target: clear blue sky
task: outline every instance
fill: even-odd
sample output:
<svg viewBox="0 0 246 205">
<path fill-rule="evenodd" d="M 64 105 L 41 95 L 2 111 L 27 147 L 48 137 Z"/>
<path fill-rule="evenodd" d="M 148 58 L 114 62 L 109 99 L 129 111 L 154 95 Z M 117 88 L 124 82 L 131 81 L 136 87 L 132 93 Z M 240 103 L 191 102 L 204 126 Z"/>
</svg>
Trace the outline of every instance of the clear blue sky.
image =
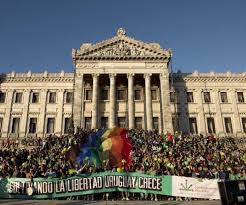
<svg viewBox="0 0 246 205">
<path fill-rule="evenodd" d="M 183 72 L 191 72 L 196 69 L 201 72 L 208 72 L 212 70 L 218 72 L 224 72 L 228 70 L 235 72 L 246 72 L 246 0 L 150 0 L 146 1 L 141 0 L 22 0 L 0 0 L 0 72 L 8 72 L 12 70 L 19 72 L 25 72 L 30 69 L 34 72 L 42 72 L 46 69 L 50 72 L 57 72 L 63 69 L 68 72 L 72 71 L 71 48 L 79 48 L 82 43 L 89 42 L 93 43 L 113 37 L 118 27 L 126 28 L 127 35 L 146 42 L 159 42 L 163 48 L 172 48 L 174 52 L 173 63 L 174 71 L 179 69 Z"/>
</svg>

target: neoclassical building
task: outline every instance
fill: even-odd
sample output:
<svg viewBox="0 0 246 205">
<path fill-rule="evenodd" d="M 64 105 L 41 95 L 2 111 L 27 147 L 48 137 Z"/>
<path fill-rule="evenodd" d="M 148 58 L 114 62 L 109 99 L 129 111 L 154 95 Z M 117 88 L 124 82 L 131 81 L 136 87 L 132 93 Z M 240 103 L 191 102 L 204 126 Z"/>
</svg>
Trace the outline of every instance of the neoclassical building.
<svg viewBox="0 0 246 205">
<path fill-rule="evenodd" d="M 85 43 L 81 45 L 79 49 L 73 49 L 72 54 L 74 73 L 50 73 L 46 71 L 42 73 L 17 73 L 13 72 L 1 76 L 0 89 L 0 136 L 4 138 L 8 137 L 12 138 L 32 136 L 43 137 L 50 134 L 67 134 L 72 125 L 86 129 L 118 126 L 121 127 L 151 130 L 155 129 L 161 132 L 180 130 L 186 133 L 215 133 L 223 135 L 240 135 L 246 132 L 246 103 L 245 99 L 246 89 L 246 73 L 234 74 L 230 72 L 224 73 L 200 73 L 196 71 L 192 73 L 170 73 L 169 66 L 172 56 L 172 51 L 161 47 L 158 43 L 146 43 L 127 36 L 124 29 L 120 28 L 114 37 L 95 44 Z"/>
</svg>

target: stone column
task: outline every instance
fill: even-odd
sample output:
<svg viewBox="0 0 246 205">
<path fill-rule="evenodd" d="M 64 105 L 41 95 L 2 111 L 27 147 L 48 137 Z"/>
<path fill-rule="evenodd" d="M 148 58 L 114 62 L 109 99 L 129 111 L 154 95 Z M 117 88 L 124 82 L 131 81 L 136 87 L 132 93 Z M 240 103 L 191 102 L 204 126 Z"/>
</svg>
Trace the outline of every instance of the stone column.
<svg viewBox="0 0 246 205">
<path fill-rule="evenodd" d="M 115 127 L 116 117 L 116 97 L 115 99 L 116 93 L 116 74 L 109 74 L 110 82 L 110 109 L 109 128 L 111 128 Z"/>
<path fill-rule="evenodd" d="M 172 121 L 172 116 L 170 108 L 170 97 L 169 80 L 169 74 L 167 73 L 161 73 L 160 75 L 161 93 L 162 112 L 163 114 L 163 129 L 164 133 L 167 132 L 173 132 Z"/>
<path fill-rule="evenodd" d="M 47 102 L 47 95 L 48 91 L 46 90 L 41 90 L 40 95 L 40 108 L 38 120 L 38 124 L 37 129 L 38 137 L 44 137 L 46 132 L 45 127 L 46 110 Z"/>
<path fill-rule="evenodd" d="M 57 103 L 58 104 L 57 109 L 56 121 L 54 122 L 56 123 L 54 132 L 59 136 L 62 134 L 62 130 L 63 118 L 63 113 L 64 97 L 64 91 L 65 90 L 62 89 L 58 90 L 58 94 Z"/>
<path fill-rule="evenodd" d="M 235 89 L 230 89 L 231 94 L 232 108 L 234 119 L 234 124 L 233 122 L 233 118 L 231 119 L 233 128 L 233 132 L 236 134 L 242 132 L 243 132 L 243 130 L 241 125 L 240 114 L 238 109 L 237 98 L 237 93 Z"/>
<path fill-rule="evenodd" d="M 146 116 L 147 126 L 147 130 L 152 130 L 153 128 L 153 110 L 152 105 L 151 88 L 151 75 L 153 74 L 144 74 L 145 82 L 145 91 L 146 99 L 145 97 Z"/>
<path fill-rule="evenodd" d="M 216 113 L 215 118 L 216 116 L 216 124 L 217 126 L 216 125 L 217 132 L 218 134 L 223 133 L 224 133 L 223 119 L 222 118 L 221 110 L 220 95 L 220 91 L 217 89 L 214 90 L 215 95 L 214 102 L 215 100 Z"/>
<path fill-rule="evenodd" d="M 162 105 L 162 101 L 161 97 L 162 99 L 161 90 L 161 84 L 159 84 L 158 94 L 159 104 L 160 111 L 158 115 L 159 115 L 159 133 L 161 134 L 163 131 L 163 116 Z"/>
<path fill-rule="evenodd" d="M 76 131 L 77 127 L 81 127 L 82 114 L 83 110 L 82 107 L 83 100 L 82 102 L 83 94 L 83 75 L 79 76 L 76 76 L 75 78 L 74 97 L 73 114 L 74 126 L 75 130 L 73 131 Z"/>
<path fill-rule="evenodd" d="M 2 133 L 2 137 L 8 137 L 8 134 L 10 131 L 11 130 L 9 126 L 10 126 L 11 122 L 10 124 L 11 118 L 11 114 L 13 102 L 14 91 L 12 90 L 8 90 L 6 94 L 7 98 L 6 96 L 6 103 L 5 114 L 3 120 Z"/>
<path fill-rule="evenodd" d="M 197 98 L 198 110 L 199 111 L 198 116 L 198 120 L 197 118 L 198 124 L 198 133 L 207 133 L 206 124 L 207 124 L 204 113 L 203 95 L 203 93 L 202 89 L 198 89 L 196 94 L 197 94 Z"/>
<path fill-rule="evenodd" d="M 134 115 L 135 117 L 134 112 L 135 112 L 134 97 L 134 74 L 129 74 L 127 75 L 128 81 L 128 114 L 129 120 L 128 118 L 129 126 L 128 124 L 129 129 L 134 129 L 135 125 L 134 127 L 135 122 Z"/>
<path fill-rule="evenodd" d="M 30 94 L 31 94 L 30 90 L 24 90 L 23 97 L 23 102 L 24 106 L 22 110 L 22 115 L 20 123 L 20 133 L 19 137 L 25 137 L 28 132 L 28 122 L 29 124 L 28 116 L 30 101 Z"/>
<path fill-rule="evenodd" d="M 93 79 L 93 88 L 92 105 L 92 129 L 96 129 L 97 128 L 98 116 L 98 80 L 99 74 L 94 74 L 92 75 Z"/>
</svg>

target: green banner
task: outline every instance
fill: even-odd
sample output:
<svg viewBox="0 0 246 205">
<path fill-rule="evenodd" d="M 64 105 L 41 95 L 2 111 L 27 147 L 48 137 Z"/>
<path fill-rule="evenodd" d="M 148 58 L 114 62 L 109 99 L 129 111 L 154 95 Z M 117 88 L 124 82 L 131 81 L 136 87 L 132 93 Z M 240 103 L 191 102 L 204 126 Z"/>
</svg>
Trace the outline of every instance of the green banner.
<svg viewBox="0 0 246 205">
<path fill-rule="evenodd" d="M 92 194 L 97 193 L 104 193 L 118 191 L 123 191 L 139 193 L 152 193 L 162 195 L 172 195 L 172 176 L 154 176 L 133 172 L 124 173 L 106 172 L 101 172 L 97 173 L 80 175 L 63 179 L 53 178 L 34 178 L 32 182 L 30 179 L 24 178 L 16 178 L 0 179 L 0 198 L 19 198 L 42 199 L 64 197 L 82 195 Z"/>
</svg>

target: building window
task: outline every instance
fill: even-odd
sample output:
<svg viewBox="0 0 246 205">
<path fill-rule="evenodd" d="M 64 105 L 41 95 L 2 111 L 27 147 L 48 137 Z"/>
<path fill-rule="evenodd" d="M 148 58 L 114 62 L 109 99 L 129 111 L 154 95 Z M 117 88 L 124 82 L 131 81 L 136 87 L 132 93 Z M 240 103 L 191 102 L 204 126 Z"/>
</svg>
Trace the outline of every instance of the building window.
<svg viewBox="0 0 246 205">
<path fill-rule="evenodd" d="M 187 92 L 187 102 L 189 103 L 193 103 L 194 101 L 193 96 L 193 92 Z"/>
<path fill-rule="evenodd" d="M 0 118 L 0 134 L 2 132 L 3 119 L 4 118 Z M 1 136 L 2 135 L 0 135 L 0 136 Z"/>
<path fill-rule="evenodd" d="M 237 92 L 237 96 L 239 104 L 240 103 L 244 103 L 244 96 L 243 92 Z"/>
<path fill-rule="evenodd" d="M 72 119 L 70 118 L 65 118 L 64 127 L 64 134 L 66 134 L 71 133 L 69 132 L 73 130 L 71 130 L 72 128 Z"/>
<path fill-rule="evenodd" d="M 18 116 L 17 118 L 13 118 L 12 123 L 11 133 L 15 133 L 15 134 L 19 133 L 19 129 L 20 119 Z"/>
<path fill-rule="evenodd" d="M 152 100 L 158 100 L 158 90 L 156 89 L 152 89 L 151 92 L 151 96 Z"/>
<path fill-rule="evenodd" d="M 208 133 L 215 133 L 215 127 L 214 118 L 212 117 L 208 117 L 207 119 Z"/>
<path fill-rule="evenodd" d="M 108 117 L 101 117 L 101 128 L 108 128 Z"/>
<path fill-rule="evenodd" d="M 108 100 L 109 98 L 109 94 L 108 89 L 102 89 L 101 92 L 101 100 Z"/>
<path fill-rule="evenodd" d="M 127 100 L 126 97 L 126 90 L 120 89 L 121 90 L 117 90 L 117 100 Z"/>
<path fill-rule="evenodd" d="M 73 101 L 73 92 L 66 92 L 66 98 L 65 103 L 72 103 Z"/>
<path fill-rule="evenodd" d="M 39 93 L 38 92 L 34 92 L 33 91 L 32 96 L 31 102 L 34 103 L 38 103 L 39 101 Z"/>
<path fill-rule="evenodd" d="M 142 100 L 142 94 L 141 89 L 136 89 L 134 92 L 134 99 L 137 100 Z"/>
<path fill-rule="evenodd" d="M 5 103 L 6 93 L 0 91 L 0 103 Z"/>
<path fill-rule="evenodd" d="M 126 126 L 126 118 L 124 117 L 119 117 L 117 118 L 118 126 L 118 127 L 125 128 Z"/>
<path fill-rule="evenodd" d="M 85 89 L 85 100 L 92 100 L 92 90 L 87 89 L 86 91 Z"/>
<path fill-rule="evenodd" d="M 243 132 L 246 133 L 246 117 L 244 117 L 241 119 L 242 121 Z"/>
<path fill-rule="evenodd" d="M 56 92 L 49 92 L 49 103 L 56 103 Z"/>
<path fill-rule="evenodd" d="M 135 128 L 138 129 L 142 129 L 142 117 L 135 117 Z"/>
<path fill-rule="evenodd" d="M 159 130 L 159 118 L 157 117 L 153 117 L 153 129 L 155 130 Z"/>
<path fill-rule="evenodd" d="M 91 128 L 92 118 L 90 117 L 85 117 L 85 128 L 86 130 L 90 130 Z"/>
<path fill-rule="evenodd" d="M 204 94 L 204 102 L 206 103 L 210 103 L 211 102 L 210 93 L 211 92 L 206 92 L 202 93 Z"/>
<path fill-rule="evenodd" d="M 223 103 L 227 103 L 228 102 L 227 93 L 228 92 L 220 92 L 221 102 Z"/>
<path fill-rule="evenodd" d="M 198 132 L 197 127 L 197 121 L 195 117 L 192 117 L 190 118 L 189 119 L 190 133 L 195 134 L 199 133 Z"/>
<path fill-rule="evenodd" d="M 55 119 L 56 118 L 47 118 L 47 128 L 46 133 L 50 134 L 53 133 L 54 133 Z"/>
<path fill-rule="evenodd" d="M 15 94 L 15 103 L 22 103 L 22 92 L 18 92 L 16 93 Z"/>
<path fill-rule="evenodd" d="M 37 123 L 37 118 L 30 118 L 29 127 L 29 133 L 33 134 L 36 133 Z"/>
<path fill-rule="evenodd" d="M 174 92 L 170 92 L 170 101 L 171 103 L 175 103 L 176 101 L 176 93 Z"/>
<path fill-rule="evenodd" d="M 233 131 L 231 119 L 230 117 L 225 117 L 224 120 L 226 133 L 230 133 L 229 134 L 233 133 Z"/>
</svg>

